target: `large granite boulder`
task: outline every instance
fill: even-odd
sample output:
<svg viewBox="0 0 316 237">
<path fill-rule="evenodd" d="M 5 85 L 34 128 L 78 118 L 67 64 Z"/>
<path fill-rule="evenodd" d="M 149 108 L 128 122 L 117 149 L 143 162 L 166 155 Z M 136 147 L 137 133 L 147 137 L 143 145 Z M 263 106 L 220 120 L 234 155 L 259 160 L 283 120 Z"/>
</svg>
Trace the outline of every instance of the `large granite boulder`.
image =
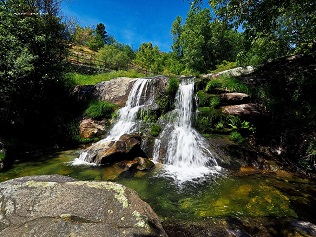
<svg viewBox="0 0 316 237">
<path fill-rule="evenodd" d="M 94 99 L 96 100 L 107 101 L 111 103 L 115 104 L 121 107 L 125 105 L 128 98 L 130 92 L 137 78 L 119 77 L 108 81 L 101 82 L 95 85 L 91 85 L 77 86 L 72 90 L 72 94 L 79 100 L 90 100 Z M 155 85 L 155 89 L 151 92 L 158 96 L 166 90 L 166 86 L 168 83 L 168 78 L 164 76 L 155 76 L 153 82 Z"/>
<path fill-rule="evenodd" d="M 119 106 L 124 106 L 127 100 L 130 91 L 133 85 L 133 84 L 137 79 L 133 78 L 121 77 L 107 81 L 101 82 L 95 85 L 94 87 L 94 91 L 93 93 L 95 98 L 102 101 L 106 101 L 110 102 Z"/>
<path fill-rule="evenodd" d="M 0 236 L 4 237 L 21 236 L 34 236 L 49 237 L 53 236 L 64 237 L 74 236 L 90 237 L 109 236 L 113 237 L 156 236 L 167 236 L 157 216 L 148 204 L 141 200 L 138 196 L 136 192 L 119 184 L 109 182 L 77 181 L 65 176 L 53 175 L 47 176 L 32 176 L 10 180 L 0 184 Z"/>
<path fill-rule="evenodd" d="M 141 136 L 135 133 L 133 134 L 125 134 L 120 137 L 118 141 L 112 141 L 102 140 L 92 145 L 87 149 L 85 150 L 86 154 L 86 161 L 93 163 L 100 164 L 110 164 L 117 163 L 124 160 L 132 160 L 138 157 L 142 157 L 147 158 L 147 156 L 141 148 Z"/>
<path fill-rule="evenodd" d="M 105 120 L 99 121 L 94 120 L 90 118 L 85 118 L 80 121 L 79 127 L 80 137 L 85 139 L 88 138 L 94 138 L 99 137 L 105 134 Z"/>
</svg>

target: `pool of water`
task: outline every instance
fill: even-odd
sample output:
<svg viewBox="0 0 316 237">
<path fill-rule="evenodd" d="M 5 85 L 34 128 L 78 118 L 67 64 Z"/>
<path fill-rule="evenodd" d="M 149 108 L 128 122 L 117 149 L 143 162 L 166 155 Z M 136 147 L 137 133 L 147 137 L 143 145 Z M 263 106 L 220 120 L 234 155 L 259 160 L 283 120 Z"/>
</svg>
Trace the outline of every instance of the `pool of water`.
<svg viewBox="0 0 316 237">
<path fill-rule="evenodd" d="M 314 210 L 316 203 L 316 184 L 307 180 L 298 178 L 292 174 L 282 171 L 274 173 L 254 172 L 241 172 L 205 178 L 202 182 L 188 182 L 178 185 L 172 178 L 164 176 L 158 164 L 155 169 L 149 172 L 124 172 L 117 166 L 108 167 L 88 166 L 74 166 L 69 163 L 79 155 L 79 151 L 64 151 L 45 156 L 37 157 L 27 162 L 16 163 L 13 168 L 5 172 L 0 173 L 0 181 L 31 175 L 57 174 L 69 176 L 81 180 L 101 180 L 114 181 L 125 185 L 137 191 L 141 198 L 149 203 L 158 215 L 164 220 L 204 220 L 225 217 L 266 217 L 281 218 L 286 217 L 303 219 L 315 223 Z"/>
</svg>

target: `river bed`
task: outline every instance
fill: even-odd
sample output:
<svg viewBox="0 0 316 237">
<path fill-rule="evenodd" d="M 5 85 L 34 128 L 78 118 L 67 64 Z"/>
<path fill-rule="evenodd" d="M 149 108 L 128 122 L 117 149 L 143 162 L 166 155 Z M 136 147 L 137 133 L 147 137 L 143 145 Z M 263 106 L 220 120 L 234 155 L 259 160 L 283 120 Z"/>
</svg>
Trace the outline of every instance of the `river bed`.
<svg viewBox="0 0 316 237">
<path fill-rule="evenodd" d="M 10 170 L 0 173 L 0 181 L 6 180 L 23 176 L 57 174 L 69 176 L 79 180 L 93 180 L 114 181 L 127 186 L 137 191 L 142 199 L 149 203 L 163 221 L 178 220 L 183 221 L 190 220 L 203 221 L 215 218 L 228 217 L 239 217 L 246 218 L 257 217 L 292 218 L 305 220 L 315 223 L 314 207 L 316 206 L 316 184 L 306 179 L 299 178 L 292 174 L 282 171 L 274 173 L 268 172 L 257 172 L 247 171 L 208 177 L 199 182 L 195 181 L 178 184 L 170 177 L 165 177 L 159 164 L 151 172 L 124 172 L 117 166 L 106 167 L 81 165 L 82 166 L 74 166 L 70 163 L 79 155 L 79 151 L 71 150 L 38 157 L 26 162 L 16 163 Z"/>
</svg>

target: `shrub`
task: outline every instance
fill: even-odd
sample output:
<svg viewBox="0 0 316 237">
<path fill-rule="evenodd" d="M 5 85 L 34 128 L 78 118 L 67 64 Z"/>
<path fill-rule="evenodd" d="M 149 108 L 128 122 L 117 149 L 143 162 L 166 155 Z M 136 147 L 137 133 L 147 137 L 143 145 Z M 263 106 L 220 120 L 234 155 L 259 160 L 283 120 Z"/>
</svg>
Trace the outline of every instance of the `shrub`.
<svg viewBox="0 0 316 237">
<path fill-rule="evenodd" d="M 114 111 L 114 105 L 108 102 L 104 101 L 94 101 L 96 102 L 92 102 L 86 110 L 85 109 L 84 116 L 93 118 L 94 119 L 107 118 L 111 118 L 112 114 Z"/>
<path fill-rule="evenodd" d="M 150 128 L 150 132 L 152 136 L 157 137 L 161 131 L 161 126 L 157 124 L 152 124 Z"/>
<path fill-rule="evenodd" d="M 240 133 L 236 131 L 234 131 L 230 134 L 229 138 L 230 140 L 235 142 L 237 143 L 241 143 L 245 140 L 244 139 Z"/>
<path fill-rule="evenodd" d="M 235 68 L 237 67 L 237 63 L 235 62 L 231 62 L 224 60 L 223 60 L 221 64 L 217 65 L 216 66 L 216 70 L 215 70 L 211 72 L 216 73 L 231 69 Z"/>
<path fill-rule="evenodd" d="M 218 96 L 215 96 L 210 99 L 210 104 L 211 108 L 215 108 L 218 107 L 219 103 L 220 105 L 220 100 Z"/>
</svg>

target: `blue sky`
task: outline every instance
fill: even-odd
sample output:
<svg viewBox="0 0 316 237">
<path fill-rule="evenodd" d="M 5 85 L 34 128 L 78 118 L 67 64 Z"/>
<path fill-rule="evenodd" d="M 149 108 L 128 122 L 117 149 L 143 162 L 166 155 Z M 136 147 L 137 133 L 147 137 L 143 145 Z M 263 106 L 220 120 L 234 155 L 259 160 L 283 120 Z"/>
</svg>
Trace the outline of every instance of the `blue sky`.
<svg viewBox="0 0 316 237">
<path fill-rule="evenodd" d="M 109 35 L 113 35 L 119 42 L 128 44 L 135 49 L 137 49 L 141 43 L 150 42 L 158 46 L 161 51 L 167 52 L 171 51 L 170 47 L 172 43 L 172 39 L 170 31 L 173 22 L 177 16 L 182 16 L 183 20 L 185 20 L 186 15 L 189 10 L 189 1 L 183 0 L 89 0 L 65 0 L 62 4 L 62 14 L 68 17 L 72 16 L 83 26 L 95 26 L 101 22 L 106 26 L 106 30 Z"/>
</svg>

